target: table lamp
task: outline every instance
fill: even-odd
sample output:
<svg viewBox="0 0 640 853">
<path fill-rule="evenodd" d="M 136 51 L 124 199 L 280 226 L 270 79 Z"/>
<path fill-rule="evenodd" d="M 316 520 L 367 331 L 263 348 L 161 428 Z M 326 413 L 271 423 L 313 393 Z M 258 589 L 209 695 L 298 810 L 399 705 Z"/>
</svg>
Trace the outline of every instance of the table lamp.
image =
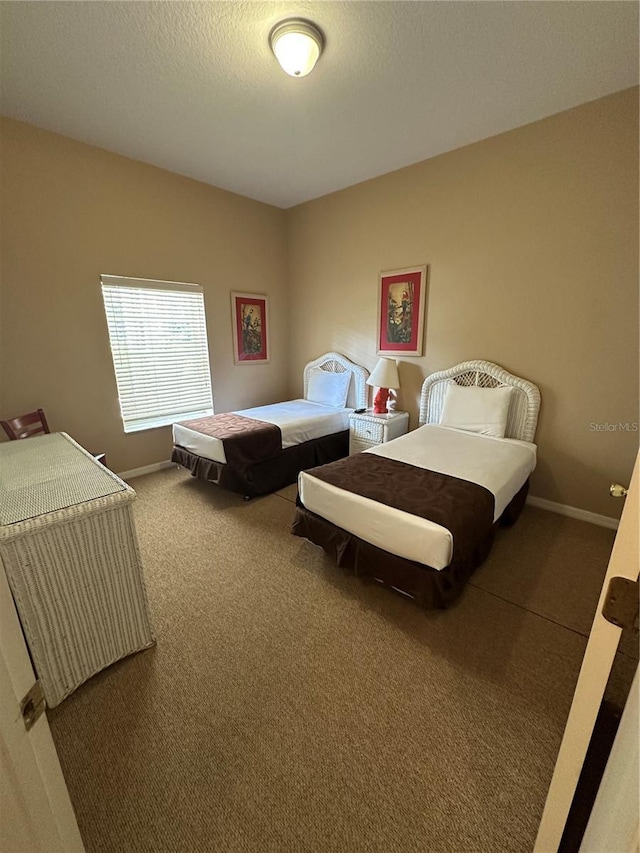
<svg viewBox="0 0 640 853">
<path fill-rule="evenodd" d="M 374 399 L 374 413 L 379 414 L 386 414 L 387 410 L 387 403 L 389 396 L 389 389 L 398 389 L 400 385 L 396 360 L 382 356 L 379 360 L 370 376 L 366 381 L 367 384 L 379 388 Z"/>
</svg>

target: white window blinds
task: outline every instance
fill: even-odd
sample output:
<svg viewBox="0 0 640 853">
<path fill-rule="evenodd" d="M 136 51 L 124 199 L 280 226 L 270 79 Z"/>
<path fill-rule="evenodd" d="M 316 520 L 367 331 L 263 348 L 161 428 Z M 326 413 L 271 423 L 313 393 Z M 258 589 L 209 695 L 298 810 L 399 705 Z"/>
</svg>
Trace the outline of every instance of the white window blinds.
<svg viewBox="0 0 640 853">
<path fill-rule="evenodd" d="M 126 278 L 102 275 L 101 282 L 124 429 L 127 433 L 169 424 L 180 420 L 212 414 L 213 408 L 203 291 L 199 285 Z"/>
</svg>

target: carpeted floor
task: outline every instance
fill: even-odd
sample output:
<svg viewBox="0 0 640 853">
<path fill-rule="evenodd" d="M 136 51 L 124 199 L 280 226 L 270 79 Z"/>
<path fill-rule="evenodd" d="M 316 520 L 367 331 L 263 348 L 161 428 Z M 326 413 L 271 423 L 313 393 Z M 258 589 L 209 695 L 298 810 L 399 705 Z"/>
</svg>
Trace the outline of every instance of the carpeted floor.
<svg viewBox="0 0 640 853">
<path fill-rule="evenodd" d="M 94 678 L 48 715 L 87 851 L 261 853 L 265 851 L 339 853 L 411 853 L 415 851 L 526 851 L 532 848 L 612 542 L 613 532 L 527 507 L 517 526 L 501 531 L 493 553 L 453 608 L 443 612 L 422 612 L 411 601 L 342 573 L 314 546 L 289 534 L 295 489 L 247 502 L 174 469 L 134 480 L 137 524 L 158 646 L 120 662 Z M 634 661 L 620 654 L 621 681 L 627 680 Z"/>
</svg>

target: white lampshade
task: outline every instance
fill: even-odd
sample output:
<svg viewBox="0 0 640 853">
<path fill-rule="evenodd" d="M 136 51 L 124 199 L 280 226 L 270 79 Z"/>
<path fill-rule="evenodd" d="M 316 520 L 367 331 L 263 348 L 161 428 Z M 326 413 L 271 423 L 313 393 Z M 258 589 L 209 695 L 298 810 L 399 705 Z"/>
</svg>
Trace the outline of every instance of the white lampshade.
<svg viewBox="0 0 640 853">
<path fill-rule="evenodd" d="M 319 29 L 309 22 L 299 19 L 282 21 L 272 30 L 269 40 L 273 52 L 284 71 L 291 76 L 300 77 L 308 75 L 315 65 L 322 52 L 324 41 L 323 36 Z"/>
<path fill-rule="evenodd" d="M 366 381 L 366 384 L 380 388 L 393 389 L 398 389 L 400 385 L 399 377 L 396 360 L 382 356 L 379 360 L 370 376 Z"/>
</svg>

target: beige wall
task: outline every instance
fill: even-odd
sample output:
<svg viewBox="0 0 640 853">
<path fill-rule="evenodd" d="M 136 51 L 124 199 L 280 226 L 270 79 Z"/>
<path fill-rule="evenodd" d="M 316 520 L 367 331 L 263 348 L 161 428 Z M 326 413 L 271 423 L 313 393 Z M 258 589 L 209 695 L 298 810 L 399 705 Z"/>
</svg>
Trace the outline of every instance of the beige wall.
<svg viewBox="0 0 640 853">
<path fill-rule="evenodd" d="M 1 251 L 2 268 L 0 365 L 0 417 L 8 417 L 43 406 L 53 430 L 65 430 L 86 447 L 107 452 L 110 466 L 120 472 L 170 458 L 170 427 L 127 435 L 123 432 L 99 282 L 100 273 L 200 283 L 204 287 L 215 403 L 218 412 L 285 398 L 287 391 L 287 321 L 285 213 L 278 209 L 6 118 L 1 125 Z M 229 292 L 234 289 L 269 294 L 271 313 L 271 364 L 233 367 Z"/>
<path fill-rule="evenodd" d="M 620 510 L 606 495 L 610 480 L 628 481 L 640 434 L 617 431 L 594 432 L 590 423 L 638 422 L 638 92 L 635 88 L 330 195 L 286 212 L 12 120 L 2 120 L 1 187 L 0 414 L 7 417 L 42 405 L 54 430 L 65 430 L 91 449 L 107 450 L 112 468 L 125 471 L 169 458 L 171 442 L 169 427 L 130 435 L 123 434 L 99 284 L 100 273 L 197 282 L 204 285 L 216 410 L 223 411 L 300 394 L 302 365 L 324 351 L 335 348 L 370 368 L 376 363 L 375 336 L 379 271 L 425 263 L 430 266 L 424 358 L 401 359 L 401 405 L 410 411 L 415 426 L 420 385 L 426 374 L 469 358 L 487 358 L 539 384 L 544 399 L 538 433 L 539 465 L 532 482 L 532 494 L 611 516 Z M 233 366 L 229 292 L 233 289 L 265 292 L 270 296 L 272 363 L 264 366 Z"/>
<path fill-rule="evenodd" d="M 532 494 L 595 512 L 616 516 L 620 507 L 607 496 L 611 480 L 629 483 L 639 433 L 591 431 L 590 423 L 638 422 L 638 90 L 634 88 L 294 208 L 287 212 L 291 301 L 291 391 L 299 391 L 302 364 L 322 350 L 336 349 L 370 368 L 376 363 L 375 344 L 379 271 L 426 263 L 430 266 L 425 356 L 400 359 L 401 406 L 410 412 L 415 427 L 421 381 L 427 374 L 473 357 L 491 360 L 539 385 L 543 400 L 538 432 L 539 465 L 532 479 Z"/>
</svg>

